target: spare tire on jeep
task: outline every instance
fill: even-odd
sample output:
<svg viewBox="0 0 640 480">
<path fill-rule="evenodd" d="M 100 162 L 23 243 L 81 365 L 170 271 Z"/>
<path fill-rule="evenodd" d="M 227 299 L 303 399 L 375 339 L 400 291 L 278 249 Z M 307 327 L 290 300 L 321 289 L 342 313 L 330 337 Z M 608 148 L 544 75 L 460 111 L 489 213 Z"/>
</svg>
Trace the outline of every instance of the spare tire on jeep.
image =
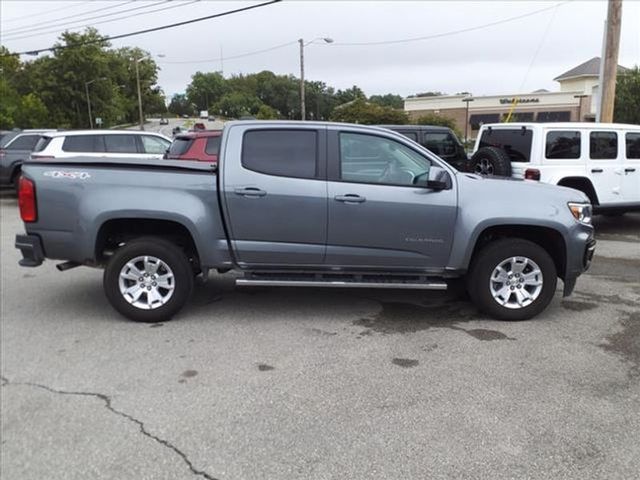
<svg viewBox="0 0 640 480">
<path fill-rule="evenodd" d="M 489 146 L 481 148 L 470 158 L 470 171 L 480 175 L 511 176 L 512 169 L 509 155 L 501 148 Z"/>
</svg>

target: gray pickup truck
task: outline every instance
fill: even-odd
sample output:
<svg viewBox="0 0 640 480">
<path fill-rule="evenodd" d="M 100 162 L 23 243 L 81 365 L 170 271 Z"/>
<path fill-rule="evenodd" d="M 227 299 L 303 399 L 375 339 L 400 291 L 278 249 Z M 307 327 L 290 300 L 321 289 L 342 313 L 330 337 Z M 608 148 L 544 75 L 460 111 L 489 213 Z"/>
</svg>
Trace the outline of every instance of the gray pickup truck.
<svg viewBox="0 0 640 480">
<path fill-rule="evenodd" d="M 189 298 L 196 275 L 208 276 L 210 268 L 222 273 L 234 270 L 237 285 L 444 289 L 454 279 L 464 277 L 471 298 L 480 309 L 497 319 L 516 320 L 528 319 L 544 310 L 554 296 L 558 277 L 564 280 L 564 296 L 571 294 L 577 277 L 589 267 L 595 248 L 590 203 L 580 191 L 534 182 L 489 178 L 458 172 L 437 156 L 397 133 L 381 128 L 332 123 L 243 121 L 228 123 L 223 130 L 218 165 L 184 161 L 90 158 L 32 161 L 24 165 L 19 187 L 19 205 L 27 233 L 16 236 L 16 247 L 22 251 L 21 266 L 36 267 L 46 258 L 64 260 L 58 267 L 61 271 L 80 265 L 104 268 L 104 290 L 113 308 L 132 320 L 148 322 L 164 321 L 176 314 Z"/>
</svg>

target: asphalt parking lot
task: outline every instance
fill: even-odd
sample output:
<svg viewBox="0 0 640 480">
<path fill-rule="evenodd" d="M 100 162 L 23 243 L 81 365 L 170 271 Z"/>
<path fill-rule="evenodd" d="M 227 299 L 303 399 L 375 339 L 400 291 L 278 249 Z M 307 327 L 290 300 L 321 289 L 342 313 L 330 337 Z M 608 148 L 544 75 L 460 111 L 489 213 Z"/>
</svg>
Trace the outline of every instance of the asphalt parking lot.
<svg viewBox="0 0 640 480">
<path fill-rule="evenodd" d="M 1 295 L 2 425 L 0 475 L 3 479 L 415 479 L 420 478 L 511 479 L 635 479 L 640 466 L 640 214 L 597 219 L 598 246 L 592 270 L 579 279 L 574 296 L 563 300 L 559 292 L 549 309 L 534 320 L 517 323 L 497 322 L 483 317 L 466 300 L 440 293 L 313 289 L 235 289 L 230 278 L 213 276 L 208 283 L 198 285 L 189 306 L 172 322 L 154 325 L 127 322 L 111 309 L 102 293 L 101 272 L 83 267 L 59 274 L 52 261 L 34 270 L 18 267 L 13 235 L 22 230 L 14 197 L 6 192 L 1 195 Z"/>
</svg>

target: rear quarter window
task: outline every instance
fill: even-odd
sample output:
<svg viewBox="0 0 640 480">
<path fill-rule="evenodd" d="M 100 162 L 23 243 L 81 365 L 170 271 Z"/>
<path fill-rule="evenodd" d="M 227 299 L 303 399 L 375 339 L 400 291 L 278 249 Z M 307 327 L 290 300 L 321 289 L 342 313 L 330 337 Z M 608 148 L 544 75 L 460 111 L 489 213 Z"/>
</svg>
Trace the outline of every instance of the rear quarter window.
<svg viewBox="0 0 640 480">
<path fill-rule="evenodd" d="M 182 155 L 188 151 L 194 139 L 188 138 L 183 138 L 179 137 L 174 139 L 171 145 L 170 144 L 168 155 Z"/>
<path fill-rule="evenodd" d="M 36 144 L 34 148 L 33 152 L 40 152 L 42 151 L 48 146 L 52 139 L 52 137 L 48 137 L 44 136 L 40 138 L 40 139 Z"/>
<path fill-rule="evenodd" d="M 546 159 L 578 159 L 581 155 L 581 135 L 579 131 L 551 131 L 546 134 L 545 155 Z"/>
<path fill-rule="evenodd" d="M 533 133 L 530 129 L 498 129 L 488 128 L 482 132 L 479 148 L 487 147 L 491 146 L 503 149 L 509 155 L 511 162 L 530 162 L 531 149 Z"/>
<path fill-rule="evenodd" d="M 205 153 L 209 155 L 217 155 L 219 154 L 220 142 L 221 138 L 222 137 L 219 136 L 215 137 L 211 137 L 207 138 L 205 149 Z"/>
<path fill-rule="evenodd" d="M 113 153 L 139 153 L 136 139 L 137 135 L 117 134 L 112 135 L 105 135 L 104 138 L 106 152 Z"/>
<path fill-rule="evenodd" d="M 265 130 L 251 130 L 244 133 L 242 152 L 242 166 L 250 170 L 271 175 L 300 178 L 316 178 L 317 172 L 317 132 L 313 130 L 285 130 L 267 129 Z"/>
<path fill-rule="evenodd" d="M 5 148 L 7 150 L 21 150 L 32 151 L 42 135 L 21 135 L 16 138 L 8 144 Z"/>
<path fill-rule="evenodd" d="M 70 136 L 66 136 L 61 149 L 66 152 L 90 153 L 101 152 L 105 151 L 102 135 L 74 135 Z"/>
</svg>

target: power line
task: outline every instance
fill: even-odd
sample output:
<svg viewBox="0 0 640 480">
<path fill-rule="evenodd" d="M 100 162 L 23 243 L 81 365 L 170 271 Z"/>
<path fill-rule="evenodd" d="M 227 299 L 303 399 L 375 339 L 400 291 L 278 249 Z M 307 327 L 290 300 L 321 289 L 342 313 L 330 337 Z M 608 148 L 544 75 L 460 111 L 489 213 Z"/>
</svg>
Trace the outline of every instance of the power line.
<svg viewBox="0 0 640 480">
<path fill-rule="evenodd" d="M 39 30 L 41 25 L 56 26 L 66 24 L 70 19 L 83 16 L 94 13 L 119 7 L 128 4 L 135 2 L 135 0 L 127 0 L 127 1 L 98 9 L 63 17 L 56 18 L 29 24 L 29 25 L 3 31 L 3 36 L 25 33 L 29 31 Z M 71 21 L 70 23 L 76 23 L 81 22 L 95 18 L 99 18 L 103 16 L 107 16 L 116 14 L 121 12 L 117 12 L 109 14 Z"/>
<path fill-rule="evenodd" d="M 36 55 L 43 52 L 50 51 L 63 50 L 69 48 L 75 48 L 87 45 L 103 43 L 113 40 L 130 37 L 176 27 L 212 19 L 267 6 L 273 4 L 281 2 L 283 0 L 269 0 L 269 1 L 258 4 L 227 11 L 220 13 L 197 18 L 189 20 L 152 28 L 137 31 L 129 33 L 111 36 L 86 42 L 76 45 L 64 45 L 6 54 L 0 55 L 0 57 L 4 57 L 14 55 Z"/>
<path fill-rule="evenodd" d="M 157 63 L 162 64 L 182 64 L 205 63 L 210 63 L 222 60 L 231 60 L 235 59 L 268 52 L 298 43 L 296 39 L 295 41 L 288 42 L 264 49 L 259 50 L 245 53 L 233 56 L 223 56 L 216 58 L 210 59 L 196 60 L 174 61 L 157 61 Z"/>
<path fill-rule="evenodd" d="M 7 20 L 3 20 L 3 23 L 12 23 L 18 21 L 27 20 L 31 20 L 33 17 L 40 16 L 61 11 L 70 9 L 79 6 L 76 4 L 72 4 L 74 5 L 70 5 L 56 9 L 54 9 L 43 12 L 36 13 L 21 17 L 14 18 Z M 91 2 L 86 2 L 89 3 Z"/>
<path fill-rule="evenodd" d="M 570 2 L 574 0 L 567 0 L 557 4 L 524 14 L 519 15 L 477 26 L 426 36 L 402 39 L 370 42 L 353 42 L 341 43 L 337 42 L 333 45 L 340 46 L 361 46 L 384 45 L 407 43 L 411 42 L 427 40 L 465 33 L 482 29 L 493 26 L 532 16 L 553 9 Z"/>
<path fill-rule="evenodd" d="M 124 19 L 128 19 L 153 13 L 181 7 L 201 1 L 202 0 L 193 0 L 188 2 L 175 5 L 171 5 L 165 7 L 138 13 L 134 15 L 127 15 L 97 22 L 93 22 L 89 24 L 74 26 L 69 28 L 75 29 L 79 29 L 116 21 Z M 48 31 L 43 31 L 39 33 L 25 35 L 17 37 L 11 38 L 8 40 L 16 40 L 41 36 L 47 34 L 59 32 L 63 32 L 58 28 Z M 158 4 L 166 3 L 170 2 L 173 3 L 173 0 L 164 0 L 163 2 L 159 2 L 156 4 L 139 7 L 112 13 L 111 15 L 130 12 L 138 9 L 152 7 Z M 69 30 L 66 27 L 64 31 Z"/>
</svg>

